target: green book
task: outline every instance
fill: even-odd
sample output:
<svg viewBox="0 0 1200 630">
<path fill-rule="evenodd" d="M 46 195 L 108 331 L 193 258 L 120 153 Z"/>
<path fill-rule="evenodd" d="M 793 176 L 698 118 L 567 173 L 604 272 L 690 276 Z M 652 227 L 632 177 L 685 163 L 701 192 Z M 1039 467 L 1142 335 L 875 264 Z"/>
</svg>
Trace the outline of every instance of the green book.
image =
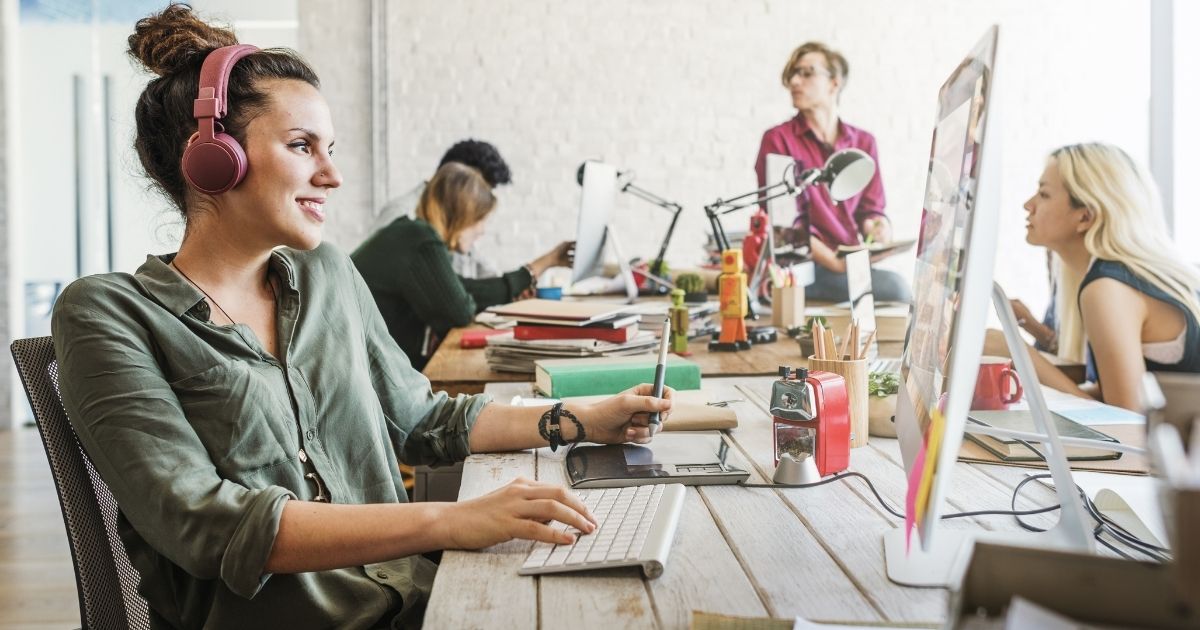
<svg viewBox="0 0 1200 630">
<path fill-rule="evenodd" d="M 658 357 L 650 355 L 565 359 L 553 359 L 535 361 L 535 387 L 541 394 L 554 398 L 579 396 L 616 394 L 641 383 L 653 383 Z M 701 371 L 698 364 L 675 355 L 669 355 L 666 363 L 665 384 L 677 390 L 699 390 L 701 383 Z"/>
</svg>

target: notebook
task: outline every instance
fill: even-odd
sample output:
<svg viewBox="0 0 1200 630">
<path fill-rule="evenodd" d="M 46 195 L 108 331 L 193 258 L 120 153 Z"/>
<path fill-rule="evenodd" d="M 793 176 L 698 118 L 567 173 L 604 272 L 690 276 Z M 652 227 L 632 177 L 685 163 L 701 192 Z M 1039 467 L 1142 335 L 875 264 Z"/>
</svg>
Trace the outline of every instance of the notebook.
<svg viewBox="0 0 1200 630">
<path fill-rule="evenodd" d="M 968 416 L 968 422 L 1016 431 L 1040 433 L 1035 426 L 1031 412 L 1026 410 L 989 411 L 971 410 Z M 1012 462 L 1041 461 L 1041 457 L 1019 441 L 1014 439 L 967 433 L 966 437 L 1003 461 Z M 1085 426 L 1056 412 L 1050 412 L 1059 436 L 1117 443 L 1117 439 L 1090 427 Z M 1099 460 L 1113 460 L 1121 458 L 1121 453 L 1099 448 L 1063 445 L 1068 460 L 1076 461 Z"/>
</svg>

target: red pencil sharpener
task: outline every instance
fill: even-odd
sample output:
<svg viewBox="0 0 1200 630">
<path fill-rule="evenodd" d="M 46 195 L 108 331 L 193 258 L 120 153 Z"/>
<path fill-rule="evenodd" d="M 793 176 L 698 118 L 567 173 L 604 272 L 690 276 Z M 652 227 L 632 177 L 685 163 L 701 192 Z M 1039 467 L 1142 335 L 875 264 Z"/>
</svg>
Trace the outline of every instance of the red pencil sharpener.
<svg viewBox="0 0 1200 630">
<path fill-rule="evenodd" d="M 781 456 L 786 453 L 799 460 L 804 454 L 812 458 L 822 477 L 848 469 L 850 444 L 849 400 L 844 377 L 834 373 L 821 371 L 810 371 L 804 368 L 794 371 L 788 366 L 780 366 L 780 379 L 773 384 L 770 406 L 773 423 L 773 442 L 775 465 L 778 466 Z"/>
</svg>

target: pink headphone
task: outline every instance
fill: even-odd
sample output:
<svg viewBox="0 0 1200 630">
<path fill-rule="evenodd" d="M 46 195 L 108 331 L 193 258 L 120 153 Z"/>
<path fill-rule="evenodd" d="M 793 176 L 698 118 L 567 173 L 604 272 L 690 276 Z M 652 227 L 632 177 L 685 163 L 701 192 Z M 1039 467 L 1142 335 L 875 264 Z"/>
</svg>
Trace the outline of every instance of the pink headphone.
<svg viewBox="0 0 1200 630">
<path fill-rule="evenodd" d="M 203 63 L 199 84 L 199 93 L 194 103 L 194 116 L 198 122 L 198 131 L 190 138 L 182 159 L 182 171 L 188 182 L 199 191 L 214 195 L 222 193 L 234 187 L 246 176 L 247 160 L 244 150 L 233 137 L 225 133 L 219 121 L 226 114 L 228 81 L 232 68 L 238 60 L 259 50 L 253 45 L 234 45 L 219 48 L 208 54 Z"/>
</svg>

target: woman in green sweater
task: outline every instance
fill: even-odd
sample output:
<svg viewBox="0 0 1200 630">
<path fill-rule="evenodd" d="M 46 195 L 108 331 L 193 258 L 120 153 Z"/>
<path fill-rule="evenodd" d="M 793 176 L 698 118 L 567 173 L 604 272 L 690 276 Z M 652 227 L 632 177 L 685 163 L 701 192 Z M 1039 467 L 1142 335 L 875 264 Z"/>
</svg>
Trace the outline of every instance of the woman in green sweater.
<svg viewBox="0 0 1200 630">
<path fill-rule="evenodd" d="M 477 313 L 489 306 L 511 302 L 521 297 L 534 287 L 536 278 L 549 267 L 572 265 L 573 242 L 564 242 L 526 265 L 495 278 L 465 279 L 454 274 L 450 251 L 467 252 L 482 233 L 486 219 L 495 208 L 496 199 L 488 183 L 477 170 L 452 161 L 440 167 L 421 195 L 415 218 L 401 217 L 374 234 L 351 255 L 354 263 L 365 280 L 393 337 L 418 371 L 424 367 L 440 339 L 450 328 L 468 325 Z"/>
</svg>

